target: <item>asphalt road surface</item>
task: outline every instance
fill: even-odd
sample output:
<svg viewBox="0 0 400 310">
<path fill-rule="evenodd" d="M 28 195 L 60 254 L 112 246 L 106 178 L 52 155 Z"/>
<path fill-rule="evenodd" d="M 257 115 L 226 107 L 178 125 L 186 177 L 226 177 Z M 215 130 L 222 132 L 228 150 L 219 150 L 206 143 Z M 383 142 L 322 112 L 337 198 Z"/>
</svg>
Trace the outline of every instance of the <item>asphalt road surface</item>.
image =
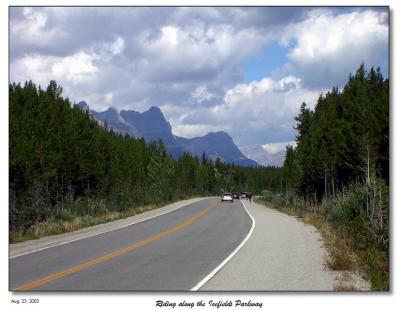
<svg viewBox="0 0 400 310">
<path fill-rule="evenodd" d="M 189 290 L 216 268 L 221 262 L 235 250 L 249 232 L 252 222 L 241 203 L 237 201 L 233 203 L 222 203 L 216 198 L 206 198 L 173 211 L 139 223 L 98 235 L 15 257 L 9 259 L 9 290 L 14 291 L 78 291 L 107 290 L 162 291 Z"/>
</svg>

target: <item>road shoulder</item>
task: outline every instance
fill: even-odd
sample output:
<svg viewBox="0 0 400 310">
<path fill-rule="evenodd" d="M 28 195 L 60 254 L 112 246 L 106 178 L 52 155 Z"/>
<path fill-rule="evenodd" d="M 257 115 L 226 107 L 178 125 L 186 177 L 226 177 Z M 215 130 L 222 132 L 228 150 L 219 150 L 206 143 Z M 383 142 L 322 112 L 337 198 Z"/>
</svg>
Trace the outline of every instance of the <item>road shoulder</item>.
<svg viewBox="0 0 400 310">
<path fill-rule="evenodd" d="M 326 252 L 320 234 L 313 226 L 304 224 L 293 217 L 253 202 L 253 203 L 244 202 L 247 209 L 254 218 L 256 223 L 253 233 L 245 245 L 223 268 L 200 289 L 204 291 L 219 291 L 223 290 L 238 291 L 331 291 L 335 288 L 337 273 L 328 270 L 324 265 L 324 256 Z"/>
</svg>

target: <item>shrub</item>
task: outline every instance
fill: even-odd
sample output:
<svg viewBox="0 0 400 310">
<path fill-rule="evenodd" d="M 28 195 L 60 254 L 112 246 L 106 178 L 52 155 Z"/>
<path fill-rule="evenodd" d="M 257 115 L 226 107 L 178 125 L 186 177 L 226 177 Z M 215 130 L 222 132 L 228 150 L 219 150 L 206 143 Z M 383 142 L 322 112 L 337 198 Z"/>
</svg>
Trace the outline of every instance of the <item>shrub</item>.
<svg viewBox="0 0 400 310">
<path fill-rule="evenodd" d="M 389 186 L 381 179 L 372 179 L 366 183 L 352 183 L 334 197 L 324 197 L 321 202 L 309 201 L 292 193 L 282 196 L 273 194 L 271 205 L 289 214 L 302 217 L 304 221 L 311 223 L 320 229 L 329 250 L 330 254 L 327 260 L 327 266 L 334 270 L 353 270 L 359 268 L 365 271 L 371 281 L 372 288 L 378 290 L 389 290 Z M 268 191 L 263 191 L 263 200 L 270 199 Z"/>
<path fill-rule="evenodd" d="M 342 193 L 337 195 L 335 199 L 335 205 L 332 211 L 328 216 L 329 220 L 340 225 L 347 225 L 360 216 L 360 214 L 362 211 L 362 204 L 363 198 L 361 185 L 353 184 L 349 186 L 349 188 Z"/>
<path fill-rule="evenodd" d="M 372 239 L 377 245 L 384 248 L 388 248 L 389 243 L 388 220 L 389 206 L 388 187 L 383 181 L 377 180 L 373 180 L 364 184 L 353 184 L 335 198 L 335 207 L 328 216 L 328 220 L 336 224 L 344 226 L 358 235 L 364 240 L 368 237 Z"/>
<path fill-rule="evenodd" d="M 273 196 L 274 197 L 272 192 L 268 190 L 263 190 L 262 192 L 262 196 L 265 201 L 270 202 L 273 200 Z"/>
</svg>

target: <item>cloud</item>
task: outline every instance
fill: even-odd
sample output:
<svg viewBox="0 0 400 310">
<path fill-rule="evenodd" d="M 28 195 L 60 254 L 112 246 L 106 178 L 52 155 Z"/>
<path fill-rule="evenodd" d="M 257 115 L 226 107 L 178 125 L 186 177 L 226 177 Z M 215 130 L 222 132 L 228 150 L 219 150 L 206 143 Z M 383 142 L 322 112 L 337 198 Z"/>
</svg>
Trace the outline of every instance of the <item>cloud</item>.
<svg viewBox="0 0 400 310">
<path fill-rule="evenodd" d="M 113 55 L 117 55 L 121 53 L 124 50 L 125 46 L 125 42 L 123 38 L 122 37 L 118 37 L 110 46 L 110 50 Z"/>
<path fill-rule="evenodd" d="M 242 60 L 260 50 L 265 41 L 262 35 L 255 30 L 249 29 L 237 31 L 232 25 L 220 24 L 222 25 L 210 25 L 206 27 L 202 25 L 176 26 L 169 25 L 160 27 L 158 35 L 152 36 L 150 31 L 145 31 L 139 34 L 139 38 L 142 54 L 137 64 L 139 70 L 144 73 L 141 79 L 161 83 L 165 82 L 184 83 L 216 82 L 221 80 L 225 83 L 234 83 L 238 81 L 235 69 L 240 70 Z M 243 41 L 248 43 L 243 47 Z"/>
<path fill-rule="evenodd" d="M 205 101 L 209 101 L 217 97 L 216 94 L 213 93 L 208 91 L 207 87 L 203 86 L 199 86 L 191 93 L 191 97 L 198 103 L 201 103 Z"/>
<path fill-rule="evenodd" d="M 209 125 L 199 124 L 198 125 L 192 124 L 184 125 L 186 124 L 178 124 L 173 127 L 173 134 L 178 136 L 191 138 L 205 135 L 210 132 L 215 132 L 220 130 L 220 126 Z"/>
<path fill-rule="evenodd" d="M 275 154 L 286 149 L 286 146 L 291 146 L 295 147 L 297 143 L 295 142 L 297 141 L 286 141 L 284 142 L 270 143 L 262 145 L 260 146 L 269 153 L 271 154 Z"/>
<path fill-rule="evenodd" d="M 19 58 L 16 62 L 12 63 L 11 68 L 16 79 L 22 79 L 29 78 L 45 86 L 50 75 L 55 79 L 63 81 L 73 84 L 81 84 L 88 80 L 92 82 L 92 78 L 100 70 L 94 63 L 96 55 L 83 52 L 78 53 L 63 58 L 51 56 L 43 56 L 35 54 Z"/>
<path fill-rule="evenodd" d="M 241 145 L 263 144 L 263 141 L 286 141 L 293 140 L 295 135 L 293 130 L 294 118 L 298 113 L 301 103 L 306 102 L 309 106 L 313 107 L 320 93 L 303 87 L 301 79 L 293 76 L 288 76 L 278 80 L 270 78 L 265 78 L 260 81 L 239 84 L 226 91 L 222 101 L 217 105 L 210 107 L 202 107 L 195 110 L 187 109 L 174 111 L 167 107 L 163 109 L 171 119 L 172 126 L 176 134 L 191 137 L 202 134 L 207 130 L 217 127 L 221 130 L 225 130 L 233 135 L 235 142 Z"/>
<path fill-rule="evenodd" d="M 48 17 L 46 13 L 42 11 L 39 11 L 29 7 L 24 7 L 20 9 L 21 17 L 23 17 L 19 19 L 14 21 L 10 24 L 10 32 L 12 37 L 16 37 L 23 43 L 29 46 L 38 46 L 45 47 L 49 45 L 54 42 L 57 38 L 61 39 L 65 37 L 65 33 L 56 28 L 57 27 L 51 28 L 48 27 Z"/>
<path fill-rule="evenodd" d="M 11 30 L 10 46 L 11 62 L 11 79 L 22 82 L 29 78 L 45 85 L 53 78 L 64 86 L 65 94 L 74 101 L 85 100 L 95 109 L 104 109 L 108 101 L 109 93 L 113 93 L 113 103 L 118 108 L 128 108 L 139 109 L 138 102 L 146 102 L 150 105 L 161 105 L 168 101 L 172 101 L 177 105 L 183 106 L 193 99 L 203 104 L 212 104 L 212 100 L 223 94 L 225 90 L 240 82 L 242 78 L 242 60 L 257 52 L 268 40 L 266 31 L 261 32 L 250 25 L 243 27 L 236 27 L 225 15 L 239 16 L 243 23 L 250 20 L 248 14 L 255 16 L 257 10 L 248 11 L 225 8 L 64 8 L 31 8 L 26 12 L 20 8 L 11 8 L 10 20 Z M 30 70 L 33 62 L 40 64 L 40 70 Z M 32 39 L 27 40 L 24 29 L 33 33 Z M 200 85 L 204 85 L 206 92 L 199 93 Z M 70 63 L 77 59 L 76 65 Z M 190 98 L 192 92 L 196 98 Z"/>
<path fill-rule="evenodd" d="M 384 65 L 387 60 L 388 24 L 387 11 L 377 8 L 334 8 L 318 9 L 310 8 L 232 7 L 136 7 L 129 8 L 90 7 L 10 7 L 10 81 L 22 82 L 31 79 L 45 87 L 52 78 L 62 85 L 65 95 L 75 102 L 85 100 L 95 110 L 104 110 L 111 106 L 120 109 L 146 110 L 152 105 L 159 105 L 177 135 L 193 137 L 212 131 L 224 130 L 231 134 L 235 141 L 243 145 L 272 143 L 293 140 L 295 133 L 293 129 L 295 115 L 303 100 L 312 106 L 319 94 L 335 85 L 344 83 L 350 73 L 364 60 L 367 65 Z M 287 47 L 286 64 L 271 75 L 245 84 L 244 64 L 249 58 L 256 59 L 269 44 L 280 44 Z"/>
<path fill-rule="evenodd" d="M 303 77 L 305 84 L 314 87 L 341 85 L 345 83 L 349 73 L 353 72 L 363 61 L 368 68 L 373 65 L 382 64 L 382 60 L 388 58 L 388 37 L 389 33 L 387 12 L 371 10 L 359 11 L 336 15 L 331 11 L 323 10 L 317 10 L 310 13 L 307 19 L 299 23 L 293 24 L 286 27 L 286 34 L 281 40 L 288 45 L 294 40 L 294 45 L 288 56 L 290 63 L 285 71 L 295 72 Z"/>
</svg>

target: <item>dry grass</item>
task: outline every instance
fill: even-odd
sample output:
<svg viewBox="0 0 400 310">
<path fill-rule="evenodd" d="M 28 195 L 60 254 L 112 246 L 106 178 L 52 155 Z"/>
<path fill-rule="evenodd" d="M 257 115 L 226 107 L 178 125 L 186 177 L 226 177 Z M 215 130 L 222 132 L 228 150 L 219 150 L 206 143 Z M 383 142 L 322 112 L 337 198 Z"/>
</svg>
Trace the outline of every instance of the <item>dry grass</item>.
<svg viewBox="0 0 400 310">
<path fill-rule="evenodd" d="M 9 239 L 10 237 L 10 243 L 16 243 L 39 238 L 46 236 L 55 235 L 75 231 L 86 227 L 109 222 L 119 219 L 122 219 L 161 207 L 161 205 L 144 205 L 146 206 L 133 207 L 122 212 L 112 211 L 108 211 L 102 214 L 95 216 L 79 216 L 75 217 L 70 220 L 58 220 L 51 218 L 43 222 L 33 225 L 24 231 L 20 230 L 10 232 Z"/>
<path fill-rule="evenodd" d="M 312 225 L 318 229 L 323 239 L 324 244 L 328 251 L 328 255 L 326 258 L 326 265 L 329 269 L 337 271 L 342 271 L 357 270 L 357 256 L 352 246 L 352 241 L 349 236 L 344 234 L 329 224 L 325 218 L 317 214 L 310 213 L 306 213 L 302 216 L 302 220 L 306 223 Z"/>
<path fill-rule="evenodd" d="M 371 289 L 368 281 L 364 280 L 365 276 L 352 242 L 351 237 L 342 231 L 336 228 L 327 221 L 325 217 L 317 213 L 306 211 L 300 211 L 293 208 L 289 208 L 283 207 L 279 208 L 275 208 L 269 203 L 259 199 L 258 202 L 268 207 L 276 209 L 289 215 L 294 216 L 305 223 L 314 226 L 320 233 L 327 252 L 325 259 L 325 264 L 328 269 L 338 272 L 338 277 L 335 289 L 339 291 L 367 290 Z"/>
</svg>

